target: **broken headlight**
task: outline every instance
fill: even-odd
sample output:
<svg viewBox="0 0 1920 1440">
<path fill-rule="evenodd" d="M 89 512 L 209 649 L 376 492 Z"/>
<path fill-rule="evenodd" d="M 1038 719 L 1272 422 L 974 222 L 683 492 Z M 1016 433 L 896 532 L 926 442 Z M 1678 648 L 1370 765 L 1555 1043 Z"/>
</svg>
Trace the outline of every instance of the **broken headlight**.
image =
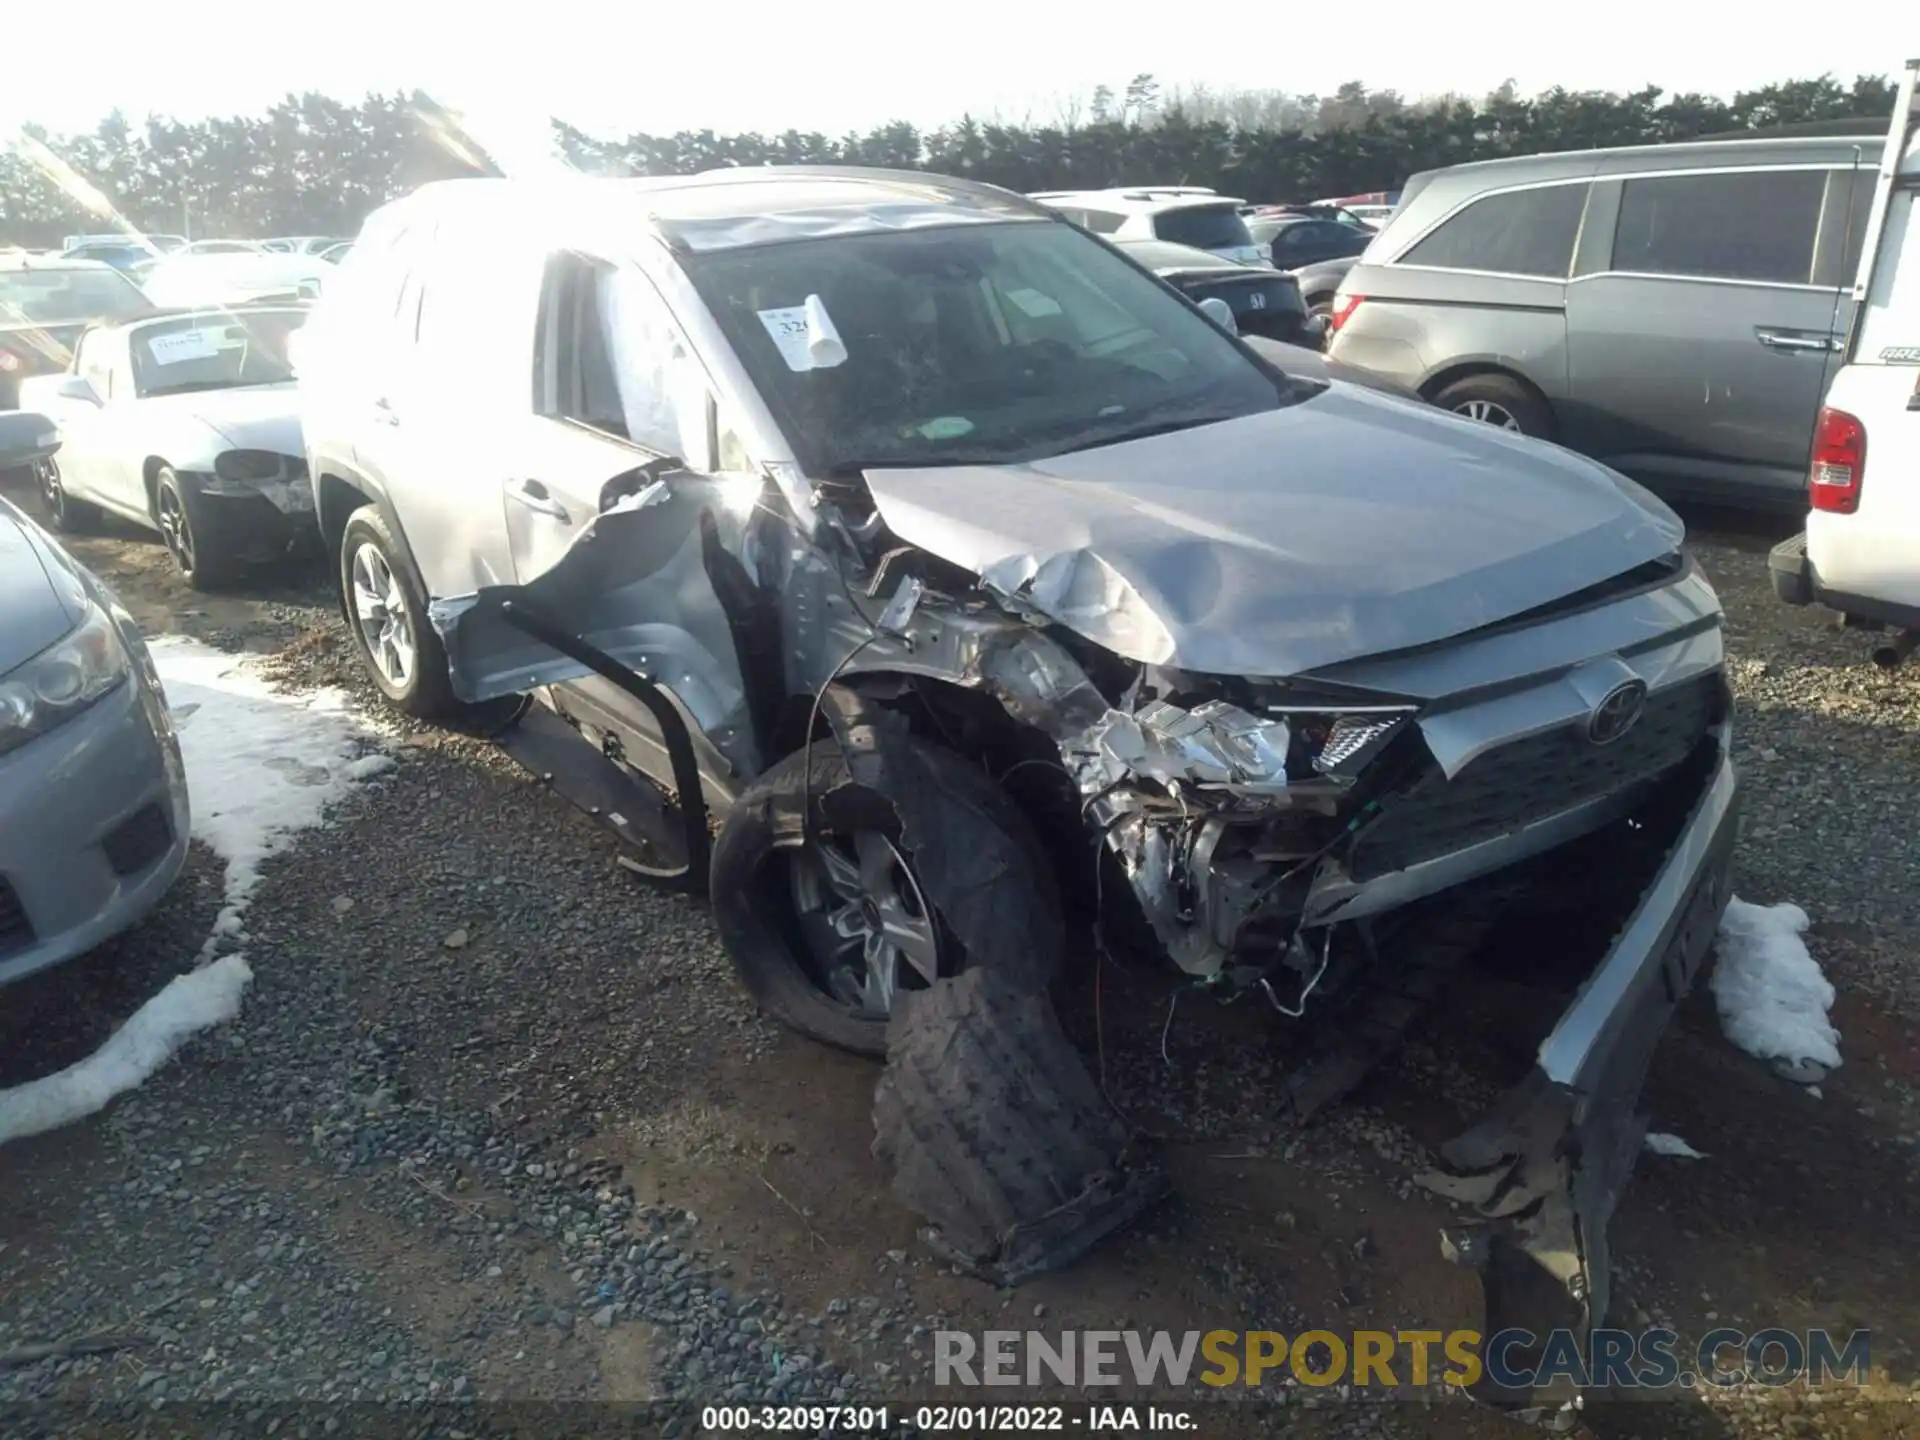
<svg viewBox="0 0 1920 1440">
<path fill-rule="evenodd" d="M 1264 697 L 1258 709 L 1292 728 L 1291 770 L 1297 780 L 1316 775 L 1348 783 L 1411 721 L 1418 708 L 1415 702 L 1376 693 L 1317 687 L 1307 688 L 1289 686 Z"/>
</svg>

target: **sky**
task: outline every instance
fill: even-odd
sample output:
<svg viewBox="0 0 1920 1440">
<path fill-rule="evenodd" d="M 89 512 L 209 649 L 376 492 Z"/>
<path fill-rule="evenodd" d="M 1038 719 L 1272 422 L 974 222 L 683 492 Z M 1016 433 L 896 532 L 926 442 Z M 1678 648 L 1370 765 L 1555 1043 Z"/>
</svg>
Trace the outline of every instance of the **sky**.
<svg viewBox="0 0 1920 1440">
<path fill-rule="evenodd" d="M 1328 93 L 1348 78 L 1413 97 L 1450 91 L 1478 96 L 1512 77 L 1524 94 L 1551 87 L 1628 90 L 1647 84 L 1719 94 L 1816 74 L 1888 73 L 1920 47 L 1920 26 L 1903 0 L 1823 0 L 1818 22 L 1730 24 L 1723 0 L 1613 0 L 1602 23 L 1556 6 L 1502 7 L 1501 22 L 1461 24 L 1458 11 L 1430 0 L 1369 0 L 1354 44 L 1317 42 L 1322 3 L 1237 6 L 1209 26 L 1165 28 L 1166 7 L 1091 6 L 1084 0 L 971 0 L 960 6 L 920 6 L 864 0 L 741 0 L 660 8 L 641 0 L 549 0 L 542 4 L 427 5 L 420 0 L 334 0 L 313 7 L 256 0 L 98 0 L 82 8 L 14 0 L 5 27 L 5 67 L 0 72 L 0 134 L 30 120 L 60 131 L 89 128 L 116 105 L 136 121 L 152 111 L 184 119 L 260 111 L 289 91 L 317 90 L 343 98 L 417 88 L 498 128 L 536 130 L 550 113 L 601 136 L 688 129 L 844 132 L 903 118 L 929 127 L 968 113 L 1041 123 L 1058 117 L 1064 101 L 1145 71 L 1170 84 Z M 76 43 L 69 16 L 84 14 L 89 37 Z"/>
</svg>

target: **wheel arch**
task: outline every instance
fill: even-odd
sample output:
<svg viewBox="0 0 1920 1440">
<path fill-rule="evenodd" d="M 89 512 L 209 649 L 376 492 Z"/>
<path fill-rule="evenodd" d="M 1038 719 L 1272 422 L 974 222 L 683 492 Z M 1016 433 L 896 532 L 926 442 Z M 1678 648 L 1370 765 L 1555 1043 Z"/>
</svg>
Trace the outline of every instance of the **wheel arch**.
<svg viewBox="0 0 1920 1440">
<path fill-rule="evenodd" d="M 339 585 L 339 550 L 348 521 L 354 512 L 368 504 L 375 505 L 402 553 L 400 557 L 424 586 L 424 577 L 399 517 L 385 490 L 356 468 L 337 461 L 317 457 L 315 490 L 316 516 L 326 553 L 332 558 L 335 581 Z M 345 616 L 346 597 L 342 588 L 339 598 Z"/>
<path fill-rule="evenodd" d="M 1516 369 L 1492 360 L 1478 359 L 1454 363 L 1437 372 L 1420 385 L 1418 392 L 1430 405 L 1444 389 L 1463 380 L 1485 376 L 1502 378 L 1513 382 L 1537 400 L 1548 416 L 1557 435 L 1560 427 L 1560 417 L 1553 400 L 1538 384 Z"/>
</svg>

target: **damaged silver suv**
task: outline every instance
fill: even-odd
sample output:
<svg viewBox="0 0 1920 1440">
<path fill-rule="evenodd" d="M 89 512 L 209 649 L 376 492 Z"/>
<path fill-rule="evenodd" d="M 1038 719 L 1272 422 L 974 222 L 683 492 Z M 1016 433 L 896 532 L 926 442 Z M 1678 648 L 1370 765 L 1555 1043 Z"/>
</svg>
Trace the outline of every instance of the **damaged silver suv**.
<svg viewBox="0 0 1920 1440">
<path fill-rule="evenodd" d="M 1311 1057 L 1289 1083 L 1302 1115 L 1352 1086 L 1492 921 L 1555 890 L 1598 905 L 1592 958 L 1507 1099 L 1446 1149 L 1429 1183 L 1487 1217 L 1447 1232 L 1449 1253 L 1486 1279 L 1487 1329 L 1597 1325 L 1607 1308 L 1606 1226 L 1645 1129 L 1636 1105 L 1652 1048 L 1705 957 L 1727 896 L 1736 811 L 1719 606 L 1670 511 L 1628 481 L 1573 453 L 1351 386 L 1287 376 L 1117 251 L 1042 206 L 997 189 L 928 175 L 796 168 L 641 181 L 461 181 L 431 185 L 376 212 L 310 320 L 300 356 L 304 428 L 320 526 L 339 567 L 343 613 L 375 684 L 418 717 L 484 710 L 510 753 L 622 835 L 633 869 L 709 892 L 724 941 L 759 1004 L 811 1037 L 889 1059 L 876 1104 L 880 1148 L 956 1256 L 1004 1280 L 1072 1256 L 1156 1195 L 1156 1177 L 1128 1162 L 1047 1002 L 1076 903 L 1223 998 L 1248 993 L 1312 1027 Z"/>
</svg>

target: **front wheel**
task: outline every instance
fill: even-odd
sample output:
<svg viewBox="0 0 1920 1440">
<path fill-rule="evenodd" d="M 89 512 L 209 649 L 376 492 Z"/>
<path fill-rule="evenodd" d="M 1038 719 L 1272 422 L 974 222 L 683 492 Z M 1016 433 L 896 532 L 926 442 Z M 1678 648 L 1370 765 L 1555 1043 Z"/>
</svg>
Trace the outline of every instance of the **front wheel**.
<svg viewBox="0 0 1920 1440">
<path fill-rule="evenodd" d="M 350 634 L 370 678 L 386 698 L 405 713 L 423 719 L 452 719 L 466 710 L 452 692 L 445 650 L 428 620 L 424 590 L 377 506 L 368 504 L 353 512 L 344 528 L 339 551 L 340 579 Z"/>
<path fill-rule="evenodd" d="M 183 580 L 196 591 L 214 590 L 232 581 L 239 568 L 232 559 L 229 541 L 209 512 L 204 498 L 189 492 L 172 469 L 163 465 L 157 473 L 153 518 Z"/>
<path fill-rule="evenodd" d="M 951 751 L 903 737 L 914 793 L 908 800 L 915 821 L 938 832 L 938 843 L 914 847 L 894 798 L 853 778 L 835 742 L 819 742 L 772 767 L 737 799 L 714 850 L 711 885 L 715 924 L 745 986 L 766 1013 L 810 1037 L 860 1054 L 885 1055 L 888 1023 L 900 998 L 979 964 L 1007 965 L 1043 987 L 1056 971 L 1065 940 L 1060 898 L 1037 841 L 1012 801 L 982 770 Z M 962 940 L 946 907 L 963 905 L 970 945 Z M 804 840 L 794 844 L 804 789 L 809 817 Z"/>
</svg>

